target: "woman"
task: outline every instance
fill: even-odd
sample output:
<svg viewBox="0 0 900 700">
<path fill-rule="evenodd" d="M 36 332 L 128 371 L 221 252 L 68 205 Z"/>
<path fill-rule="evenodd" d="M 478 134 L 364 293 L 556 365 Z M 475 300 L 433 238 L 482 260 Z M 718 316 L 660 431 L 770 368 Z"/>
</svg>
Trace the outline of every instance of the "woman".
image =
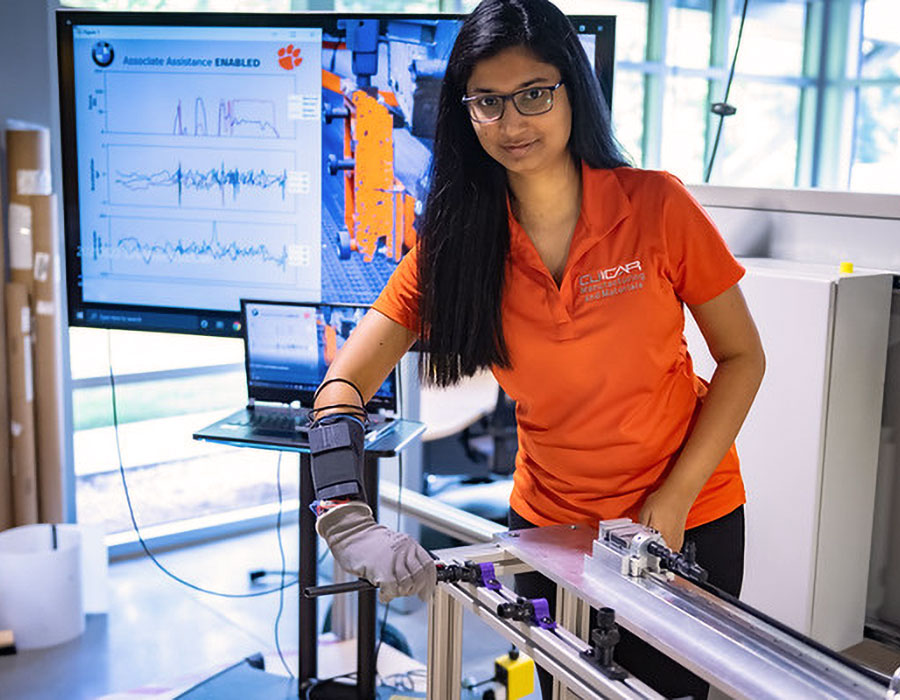
<svg viewBox="0 0 900 700">
<path fill-rule="evenodd" d="M 488 366 L 517 406 L 519 444 L 509 523 L 514 528 L 629 517 L 658 529 L 673 550 L 692 539 L 712 582 L 737 596 L 742 582 L 744 490 L 733 443 L 765 371 L 759 337 L 737 284 L 744 271 L 728 251 L 711 221 L 674 176 L 628 168 L 617 150 L 596 80 L 570 22 L 548 0 L 484 0 L 465 20 L 448 61 L 438 116 L 431 185 L 416 249 L 406 256 L 374 305 L 332 365 L 316 407 L 351 405 L 371 396 L 392 367 L 420 336 L 427 350 L 422 359 L 424 380 L 443 387 Z M 428 559 L 409 542 L 384 544 L 411 563 L 397 578 L 374 571 L 377 547 L 343 547 L 343 537 L 362 526 L 322 517 L 319 528 L 336 554 L 357 570 L 387 579 L 390 592 L 428 592 Z M 628 634 L 616 651 L 621 663 L 668 695 L 705 695 L 705 685 Z M 683 305 L 689 307 L 718 365 L 708 386 L 694 375 L 683 336 Z M 516 579 L 520 594 L 554 598 L 554 586 L 535 573 Z M 548 698 L 549 676 L 542 674 L 544 697 Z"/>
</svg>

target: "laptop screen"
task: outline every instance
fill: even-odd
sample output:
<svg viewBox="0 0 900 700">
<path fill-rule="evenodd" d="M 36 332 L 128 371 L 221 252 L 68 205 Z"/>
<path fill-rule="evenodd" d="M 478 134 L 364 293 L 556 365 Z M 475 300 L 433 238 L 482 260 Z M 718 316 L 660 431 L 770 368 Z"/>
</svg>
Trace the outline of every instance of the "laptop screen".
<svg viewBox="0 0 900 700">
<path fill-rule="evenodd" d="M 288 403 L 299 400 L 304 407 L 311 407 L 314 394 L 323 379 L 332 360 L 368 309 L 364 306 L 309 304 L 241 300 L 244 331 L 245 357 L 249 398 L 256 400 Z M 367 405 L 367 410 L 373 412 L 381 409 L 396 411 L 396 372 L 394 369 Z"/>
</svg>

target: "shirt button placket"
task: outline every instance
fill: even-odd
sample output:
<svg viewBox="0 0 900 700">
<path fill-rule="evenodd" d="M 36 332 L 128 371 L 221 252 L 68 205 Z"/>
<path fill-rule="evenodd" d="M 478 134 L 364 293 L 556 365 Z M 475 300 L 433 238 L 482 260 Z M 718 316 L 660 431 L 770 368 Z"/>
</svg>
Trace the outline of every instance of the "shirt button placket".
<svg viewBox="0 0 900 700">
<path fill-rule="evenodd" d="M 547 288 L 547 298 L 550 309 L 556 328 L 557 338 L 561 340 L 570 339 L 575 337 L 573 321 L 563 297 L 563 293 L 551 280 Z"/>
</svg>

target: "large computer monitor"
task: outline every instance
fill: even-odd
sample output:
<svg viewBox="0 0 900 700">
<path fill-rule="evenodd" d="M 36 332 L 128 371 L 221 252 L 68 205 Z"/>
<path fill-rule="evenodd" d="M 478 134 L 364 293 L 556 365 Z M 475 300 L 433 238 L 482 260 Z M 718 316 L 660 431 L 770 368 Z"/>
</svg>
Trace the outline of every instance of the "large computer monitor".
<svg viewBox="0 0 900 700">
<path fill-rule="evenodd" d="M 73 325 L 221 335 L 240 335 L 240 298 L 317 303 L 371 304 L 416 236 L 416 219 L 427 191 L 434 123 L 442 75 L 462 17 L 455 15 L 109 13 L 60 10 L 57 15 L 69 324 Z M 612 91 L 614 17 L 573 17 L 608 101 Z"/>
</svg>

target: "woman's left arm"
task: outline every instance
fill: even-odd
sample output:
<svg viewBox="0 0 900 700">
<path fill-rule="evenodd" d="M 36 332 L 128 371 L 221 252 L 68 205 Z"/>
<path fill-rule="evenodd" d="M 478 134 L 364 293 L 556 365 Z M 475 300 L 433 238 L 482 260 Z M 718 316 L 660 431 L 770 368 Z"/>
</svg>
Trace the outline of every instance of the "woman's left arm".
<svg viewBox="0 0 900 700">
<path fill-rule="evenodd" d="M 659 489 L 649 495 L 640 513 L 640 522 L 658 530 L 672 549 L 678 551 L 682 547 L 687 516 L 698 495 L 733 443 L 755 397 L 765 371 L 765 358 L 759 335 L 739 287 L 735 285 L 711 300 L 699 305 L 689 307 L 717 365 L 694 426 L 667 478 Z"/>
</svg>

